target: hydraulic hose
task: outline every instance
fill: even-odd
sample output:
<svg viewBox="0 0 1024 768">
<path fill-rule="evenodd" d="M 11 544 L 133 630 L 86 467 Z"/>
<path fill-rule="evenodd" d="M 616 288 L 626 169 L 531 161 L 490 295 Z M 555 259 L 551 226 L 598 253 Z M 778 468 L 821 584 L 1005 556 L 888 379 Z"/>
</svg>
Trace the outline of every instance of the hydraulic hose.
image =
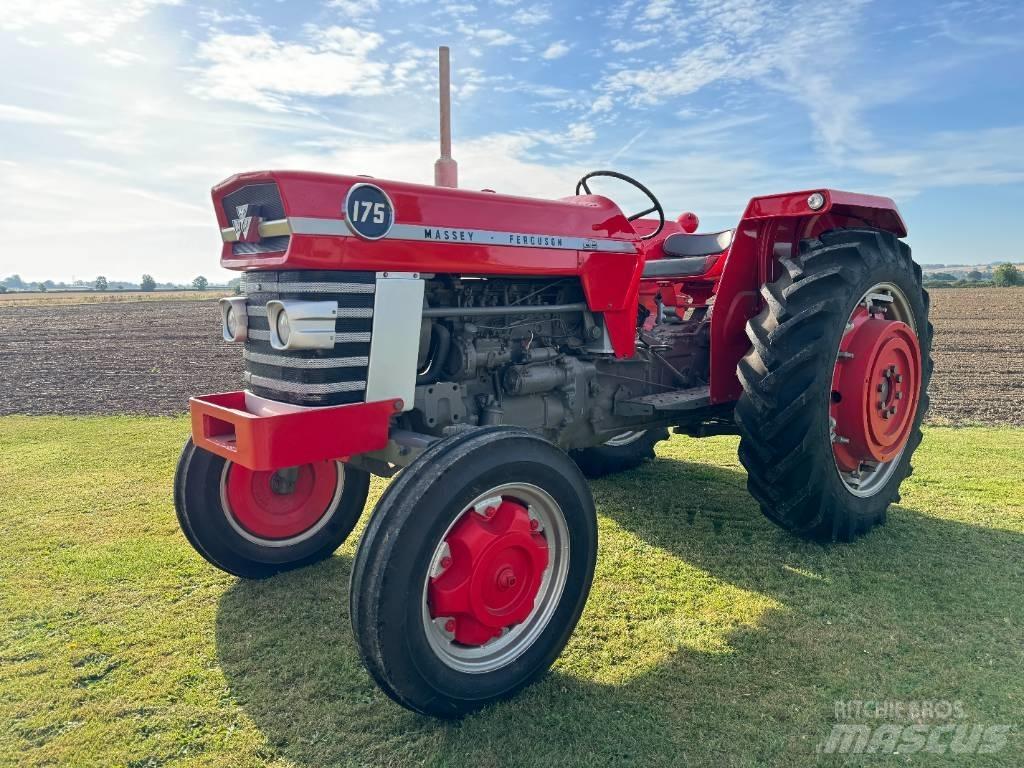
<svg viewBox="0 0 1024 768">
<path fill-rule="evenodd" d="M 431 329 L 431 347 L 432 353 L 427 367 L 424 371 L 417 374 L 416 385 L 433 384 L 440 380 L 444 366 L 450 350 L 451 342 L 450 330 L 441 322 L 433 322 Z"/>
</svg>

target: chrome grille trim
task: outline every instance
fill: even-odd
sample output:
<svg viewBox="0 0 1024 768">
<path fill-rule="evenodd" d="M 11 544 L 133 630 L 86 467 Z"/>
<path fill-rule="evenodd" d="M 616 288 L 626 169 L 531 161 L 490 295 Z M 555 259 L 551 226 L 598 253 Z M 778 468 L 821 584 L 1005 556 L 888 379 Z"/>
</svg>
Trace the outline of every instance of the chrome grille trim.
<svg viewBox="0 0 1024 768">
<path fill-rule="evenodd" d="M 339 307 L 336 316 L 341 319 L 359 319 L 361 318 L 368 319 L 373 317 L 373 308 L 353 308 Z M 260 317 L 266 317 L 267 313 L 266 306 L 258 304 L 247 305 L 246 311 L 249 316 Z"/>
<path fill-rule="evenodd" d="M 369 343 L 371 340 L 372 332 L 369 331 L 365 332 L 349 332 L 337 333 L 335 336 L 335 343 Z"/>
<path fill-rule="evenodd" d="M 372 332 L 344 332 L 335 334 L 335 343 L 367 343 L 371 341 Z M 248 338 L 259 341 L 270 341 L 270 330 L 248 329 Z"/>
<path fill-rule="evenodd" d="M 305 383 L 288 381 L 266 377 L 246 372 L 243 376 L 244 382 L 248 385 L 253 385 L 269 389 L 302 395 L 331 394 L 366 390 L 366 381 L 350 381 L 331 383 Z"/>
<path fill-rule="evenodd" d="M 291 368 L 322 369 L 345 367 L 356 367 L 368 365 L 369 359 L 365 356 L 340 357 L 328 358 L 298 358 L 255 352 L 244 350 L 243 357 L 248 361 L 259 364 Z"/>
<path fill-rule="evenodd" d="M 302 406 L 331 406 L 365 402 L 369 385 L 369 370 L 377 293 L 377 278 L 373 272 L 328 270 L 252 270 L 243 275 L 239 292 L 245 296 L 248 318 L 248 336 L 243 355 L 246 388 L 261 397 Z M 293 301 L 328 301 L 337 308 L 333 339 L 334 347 L 315 352 L 274 349 L 270 343 L 267 303 L 272 300 Z"/>
<path fill-rule="evenodd" d="M 373 294 L 375 290 L 375 284 L 332 282 L 276 282 L 272 280 L 258 279 L 243 281 L 243 292 L 247 294 L 268 292 L 289 293 L 326 293 Z"/>
</svg>

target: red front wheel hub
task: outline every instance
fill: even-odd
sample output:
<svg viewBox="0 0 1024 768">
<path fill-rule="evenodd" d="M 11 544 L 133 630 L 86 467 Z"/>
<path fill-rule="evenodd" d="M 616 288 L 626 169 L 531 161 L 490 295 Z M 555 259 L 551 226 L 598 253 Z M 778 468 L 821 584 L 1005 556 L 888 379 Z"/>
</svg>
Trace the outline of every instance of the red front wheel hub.
<svg viewBox="0 0 1024 768">
<path fill-rule="evenodd" d="M 334 461 L 323 461 L 285 470 L 271 471 L 253 471 L 236 464 L 229 464 L 225 471 L 223 487 L 227 513 L 245 532 L 258 539 L 277 541 L 292 539 L 312 530 L 336 507 L 341 476 L 338 463 Z"/>
<path fill-rule="evenodd" d="M 431 577 L 427 591 L 430 616 L 434 619 L 443 619 L 445 632 L 461 645 L 478 646 L 500 636 L 509 628 L 524 621 L 533 610 L 549 561 L 547 541 L 527 507 L 515 500 L 504 498 L 466 511 L 452 528 L 445 539 L 446 550 L 437 565 L 438 574 Z"/>
<path fill-rule="evenodd" d="M 864 465 L 873 466 L 886 463 L 897 457 L 907 443 L 917 411 L 922 367 L 919 341 L 913 329 L 902 321 L 885 319 L 883 314 L 871 314 L 863 305 L 851 316 L 847 332 L 843 337 L 833 375 L 830 414 L 834 423 L 833 450 L 837 465 L 843 472 L 856 472 Z"/>
</svg>

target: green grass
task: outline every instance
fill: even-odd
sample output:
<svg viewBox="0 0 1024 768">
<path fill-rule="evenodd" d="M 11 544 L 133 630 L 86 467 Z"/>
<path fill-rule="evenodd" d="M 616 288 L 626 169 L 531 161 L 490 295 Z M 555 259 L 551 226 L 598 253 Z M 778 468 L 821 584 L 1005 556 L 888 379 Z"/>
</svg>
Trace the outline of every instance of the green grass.
<svg viewBox="0 0 1024 768">
<path fill-rule="evenodd" d="M 406 713 L 378 692 L 358 662 L 347 618 L 347 584 L 355 540 L 322 565 L 260 583 L 241 582 L 214 570 L 193 553 L 177 529 L 170 496 L 174 464 L 188 427 L 184 419 L 74 419 L 9 417 L 0 422 L 0 765 L 135 766 L 189 765 L 240 766 L 400 765 L 465 766 L 553 765 L 798 766 L 841 761 L 814 753 L 835 722 L 835 700 L 962 700 L 966 723 L 1017 725 L 1003 751 L 983 756 L 916 754 L 850 758 L 857 765 L 1020 765 L 1024 750 L 1024 430 L 930 428 L 901 501 L 886 526 L 852 546 L 822 547 L 798 541 L 767 524 L 746 494 L 732 439 L 675 439 L 662 446 L 658 462 L 594 485 L 600 518 L 600 559 L 590 603 L 568 647 L 549 676 L 514 700 L 452 725 Z"/>
</svg>

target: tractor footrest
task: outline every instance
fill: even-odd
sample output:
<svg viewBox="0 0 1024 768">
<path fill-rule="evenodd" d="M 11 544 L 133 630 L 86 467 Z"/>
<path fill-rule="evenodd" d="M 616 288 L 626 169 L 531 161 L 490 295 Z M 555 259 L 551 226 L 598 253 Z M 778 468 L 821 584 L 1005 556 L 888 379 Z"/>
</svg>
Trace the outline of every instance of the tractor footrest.
<svg viewBox="0 0 1024 768">
<path fill-rule="evenodd" d="M 303 407 L 265 399 L 243 390 L 191 398 L 190 403 L 193 442 L 196 446 L 254 471 L 268 471 L 331 459 L 345 459 L 357 454 L 383 449 L 388 443 L 391 417 L 402 411 L 402 400 L 390 400 L 326 407 Z"/>
<path fill-rule="evenodd" d="M 615 402 L 614 411 L 616 415 L 625 416 L 651 416 L 657 414 L 672 414 L 697 410 L 710 406 L 711 402 L 709 386 L 705 386 L 654 394 L 632 399 Z"/>
</svg>

